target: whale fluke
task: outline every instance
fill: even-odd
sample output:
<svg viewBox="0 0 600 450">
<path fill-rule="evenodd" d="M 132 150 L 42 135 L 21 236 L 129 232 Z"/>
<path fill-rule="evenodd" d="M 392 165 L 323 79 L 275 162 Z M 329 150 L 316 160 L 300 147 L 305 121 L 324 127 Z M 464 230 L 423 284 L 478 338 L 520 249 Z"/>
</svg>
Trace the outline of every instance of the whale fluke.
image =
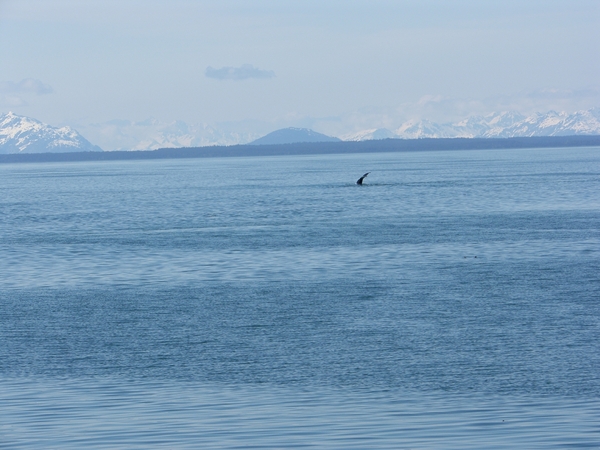
<svg viewBox="0 0 600 450">
<path fill-rule="evenodd" d="M 361 177 L 357 180 L 356 184 L 358 185 L 362 185 L 363 183 L 364 178 L 368 176 L 367 175 L 371 172 L 368 172 L 366 173 Z"/>
</svg>

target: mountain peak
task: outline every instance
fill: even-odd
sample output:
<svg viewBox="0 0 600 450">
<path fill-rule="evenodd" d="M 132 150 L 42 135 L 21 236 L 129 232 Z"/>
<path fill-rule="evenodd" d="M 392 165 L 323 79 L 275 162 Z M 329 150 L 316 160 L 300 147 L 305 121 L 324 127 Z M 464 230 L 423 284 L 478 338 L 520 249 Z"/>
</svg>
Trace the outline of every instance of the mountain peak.
<svg viewBox="0 0 600 450">
<path fill-rule="evenodd" d="M 250 145 L 263 145 L 286 144 L 308 142 L 333 142 L 340 141 L 340 139 L 322 134 L 314 131 L 310 129 L 289 127 L 289 128 L 280 129 L 272 132 L 254 141 L 250 142 Z"/>
<path fill-rule="evenodd" d="M 11 112 L 0 115 L 0 153 L 30 153 L 63 152 L 102 151 L 99 147 L 93 145 L 74 130 L 67 126 L 60 128 L 50 126 L 32 118 L 17 115 Z"/>
</svg>

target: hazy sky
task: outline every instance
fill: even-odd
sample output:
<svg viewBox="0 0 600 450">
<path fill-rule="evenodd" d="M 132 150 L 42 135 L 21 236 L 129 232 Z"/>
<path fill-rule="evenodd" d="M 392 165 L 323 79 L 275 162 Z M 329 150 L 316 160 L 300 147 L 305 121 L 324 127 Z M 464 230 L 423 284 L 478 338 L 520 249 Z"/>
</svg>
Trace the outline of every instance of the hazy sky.
<svg viewBox="0 0 600 450">
<path fill-rule="evenodd" d="M 54 125 L 91 123 L 119 119 L 139 121 L 152 117 L 165 121 L 182 120 L 192 123 L 252 121 L 271 124 L 273 129 L 284 126 L 308 126 L 332 133 L 367 127 L 398 126 L 401 120 L 423 117 L 438 121 L 511 108 L 525 113 L 554 109 L 571 111 L 600 105 L 600 0 L 457 0 L 451 1 L 405 0 L 206 0 L 202 1 L 182 0 L 5 0 L 0 2 L 0 110 L 31 116 Z"/>
</svg>

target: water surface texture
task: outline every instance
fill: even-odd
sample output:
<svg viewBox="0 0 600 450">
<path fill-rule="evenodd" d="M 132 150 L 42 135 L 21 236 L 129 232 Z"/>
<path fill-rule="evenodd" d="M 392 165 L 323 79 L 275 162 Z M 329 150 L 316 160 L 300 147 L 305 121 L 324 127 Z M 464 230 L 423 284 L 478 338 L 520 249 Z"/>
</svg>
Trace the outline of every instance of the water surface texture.
<svg viewBox="0 0 600 450">
<path fill-rule="evenodd" d="M 599 448 L 600 442 L 600 148 L 437 152 L 0 165 L 0 448 L 418 448 Z M 366 171 L 372 172 L 361 187 L 354 183 Z"/>
</svg>

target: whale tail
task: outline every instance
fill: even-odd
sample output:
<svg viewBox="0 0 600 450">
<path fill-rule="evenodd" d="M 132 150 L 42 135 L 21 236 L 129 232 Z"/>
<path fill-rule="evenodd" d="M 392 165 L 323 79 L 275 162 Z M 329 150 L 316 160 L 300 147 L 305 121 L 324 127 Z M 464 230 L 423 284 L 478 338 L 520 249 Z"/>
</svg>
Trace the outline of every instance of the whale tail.
<svg viewBox="0 0 600 450">
<path fill-rule="evenodd" d="M 363 181 L 367 176 L 370 172 L 365 173 L 362 177 L 361 177 L 357 180 L 356 184 L 358 185 L 362 185 L 363 183 Z"/>
</svg>

